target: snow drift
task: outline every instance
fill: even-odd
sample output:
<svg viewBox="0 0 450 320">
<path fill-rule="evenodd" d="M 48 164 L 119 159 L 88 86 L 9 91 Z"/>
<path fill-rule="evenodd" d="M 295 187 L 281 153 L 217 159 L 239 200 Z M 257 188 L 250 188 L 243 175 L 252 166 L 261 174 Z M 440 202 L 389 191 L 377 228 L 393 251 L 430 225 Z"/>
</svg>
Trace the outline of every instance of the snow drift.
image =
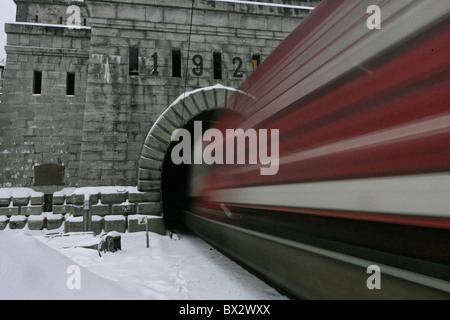
<svg viewBox="0 0 450 320">
<path fill-rule="evenodd" d="M 56 250 L 48 246 L 31 236 L 5 232 L 0 232 L 0 300 L 32 300 L 41 299 L 45 300 L 102 299 L 140 299 L 139 295 L 107 279 L 99 277 L 83 267 L 79 266 L 81 281 L 80 289 L 69 289 L 67 285 L 68 280 L 72 273 L 68 273 L 71 267 L 77 264 Z"/>
</svg>

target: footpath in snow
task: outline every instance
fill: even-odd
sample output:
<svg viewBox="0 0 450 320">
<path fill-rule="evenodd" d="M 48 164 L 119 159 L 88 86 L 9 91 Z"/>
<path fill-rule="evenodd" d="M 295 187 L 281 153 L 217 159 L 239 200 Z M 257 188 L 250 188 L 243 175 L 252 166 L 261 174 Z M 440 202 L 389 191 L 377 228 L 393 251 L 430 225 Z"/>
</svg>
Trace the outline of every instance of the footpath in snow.
<svg viewBox="0 0 450 320">
<path fill-rule="evenodd" d="M 129 233 L 121 234 L 121 251 L 100 253 L 96 250 L 84 247 L 97 243 L 101 237 L 90 234 L 78 233 L 46 235 L 47 231 L 9 230 L 0 231 L 0 300 L 11 299 L 55 299 L 59 300 L 78 299 L 114 299 L 118 300 L 133 299 L 168 300 L 286 300 L 287 298 L 211 247 L 201 239 L 191 234 L 187 233 L 172 238 L 150 233 L 150 248 L 146 248 L 145 232 Z"/>
</svg>

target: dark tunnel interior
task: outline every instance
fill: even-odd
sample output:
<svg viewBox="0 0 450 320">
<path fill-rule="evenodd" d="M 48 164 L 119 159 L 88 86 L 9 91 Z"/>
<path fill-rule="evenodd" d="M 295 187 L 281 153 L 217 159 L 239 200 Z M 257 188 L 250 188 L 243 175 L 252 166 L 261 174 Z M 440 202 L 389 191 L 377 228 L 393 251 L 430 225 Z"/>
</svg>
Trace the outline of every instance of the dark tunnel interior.
<svg viewBox="0 0 450 320">
<path fill-rule="evenodd" d="M 173 163 L 171 156 L 172 150 L 179 141 L 173 141 L 170 145 L 166 153 L 162 168 L 162 203 L 164 216 L 166 225 L 169 230 L 175 230 L 184 229 L 182 215 L 184 211 L 189 208 L 191 204 L 189 194 L 189 182 L 192 177 L 191 164 L 181 164 L 177 165 Z M 212 126 L 217 120 L 223 111 L 215 109 L 205 111 L 190 120 L 184 128 L 190 132 L 193 138 L 194 126 L 194 121 L 202 121 L 202 128 L 204 132 Z M 191 148 L 193 147 L 194 139 L 191 139 Z"/>
</svg>

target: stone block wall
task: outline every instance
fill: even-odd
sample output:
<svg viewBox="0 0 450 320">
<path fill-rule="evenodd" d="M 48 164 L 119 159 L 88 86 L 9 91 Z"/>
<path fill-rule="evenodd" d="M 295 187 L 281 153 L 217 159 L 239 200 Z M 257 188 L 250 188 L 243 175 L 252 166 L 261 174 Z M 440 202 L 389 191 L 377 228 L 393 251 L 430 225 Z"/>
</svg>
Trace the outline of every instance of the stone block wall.
<svg viewBox="0 0 450 320">
<path fill-rule="evenodd" d="M 85 25 L 85 18 L 88 24 L 88 15 L 84 1 L 72 0 L 14 0 L 17 6 L 16 21 L 19 22 L 24 22 L 48 24 L 67 24 L 68 18 L 72 16 L 73 12 L 67 10 L 69 6 L 76 5 L 80 10 L 81 25 Z"/>
<path fill-rule="evenodd" d="M 90 0 L 86 2 L 92 27 L 89 70 L 87 78 L 88 86 L 82 142 L 79 178 L 79 186 L 106 185 L 135 185 L 138 173 L 138 162 L 145 138 L 157 119 L 180 94 L 199 88 L 220 84 L 229 87 L 237 88 L 254 72 L 252 58 L 259 57 L 261 63 L 295 27 L 299 24 L 310 11 L 195 0 L 193 12 L 191 0 L 123 1 L 119 0 L 105 1 Z M 131 61 L 130 48 L 138 48 L 138 75 L 130 75 L 129 70 Z M 174 76 L 173 51 L 179 51 L 181 57 L 180 76 Z M 214 73 L 214 55 L 219 57 L 221 77 L 216 79 Z M 318 1 L 311 2 L 289 1 L 290 4 L 317 4 Z"/>
<path fill-rule="evenodd" d="M 52 163 L 64 166 L 64 187 L 121 185 L 134 186 L 138 183 L 139 159 L 148 133 L 161 114 L 183 93 L 196 89 L 221 84 L 226 87 L 237 88 L 254 72 L 253 58 L 263 61 L 310 12 L 306 10 L 200 0 L 195 1 L 192 11 L 192 0 L 87 0 L 83 1 L 63 0 L 15 0 L 18 6 L 16 23 L 5 25 L 8 38 L 2 102 L 0 108 L 0 187 L 34 187 L 50 195 L 62 186 L 35 186 L 34 175 L 35 166 Z M 128 214 L 161 214 L 159 194 L 161 170 L 144 171 L 148 176 L 140 176 L 155 188 L 154 199 L 134 202 L 131 194 Z M 87 19 L 87 26 L 73 29 L 66 26 L 67 8 L 70 4 L 79 6 L 82 19 Z M 109 204 L 102 198 L 102 205 L 94 205 L 91 209 L 99 216 L 122 213 L 121 203 Z M 42 90 L 40 94 L 33 94 L 34 71 L 42 71 Z M 75 73 L 75 95 L 66 95 L 67 72 Z M 278 3 L 316 6 L 320 1 L 279 0 Z M 130 74 L 132 56 L 130 48 L 137 48 L 137 74 Z M 80 204 L 68 204 L 59 210 L 80 214 Z M 180 57 L 179 74 L 174 76 L 174 54 L 178 52 Z M 164 158 L 165 142 L 161 141 L 161 147 L 157 156 L 161 162 Z M 158 134 L 170 137 L 171 132 L 165 126 Z M 221 72 L 220 78 L 214 75 L 219 68 Z M 201 103 L 202 99 L 192 102 L 193 106 Z"/>
<path fill-rule="evenodd" d="M 81 146 L 81 136 L 83 127 L 90 30 L 89 28 L 71 29 L 61 26 L 53 26 L 30 25 L 17 23 L 5 25 L 8 38 L 6 49 L 8 55 L 5 70 L 5 83 L 2 101 L 0 105 L 0 167 L 0 187 L 31 187 L 34 183 L 34 166 L 47 163 L 57 163 L 65 166 L 65 186 L 76 185 Z M 75 73 L 75 95 L 66 95 L 67 73 Z M 42 72 L 42 86 L 40 94 L 34 94 L 34 71 Z"/>
</svg>

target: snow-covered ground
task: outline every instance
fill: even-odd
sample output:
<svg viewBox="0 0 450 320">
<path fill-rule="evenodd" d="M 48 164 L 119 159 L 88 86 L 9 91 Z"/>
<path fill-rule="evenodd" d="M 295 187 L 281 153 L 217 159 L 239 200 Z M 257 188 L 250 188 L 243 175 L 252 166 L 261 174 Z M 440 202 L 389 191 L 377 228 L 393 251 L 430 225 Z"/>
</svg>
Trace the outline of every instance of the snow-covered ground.
<svg viewBox="0 0 450 320">
<path fill-rule="evenodd" d="M 83 247 L 98 242 L 100 237 L 89 234 L 78 233 L 46 235 L 47 231 L 12 230 L 8 228 L 0 232 L 0 299 L 142 299 L 177 300 L 285 300 L 285 297 L 195 236 L 187 233 L 172 237 L 150 233 L 150 248 L 146 248 L 145 232 L 120 234 L 122 251 L 101 253 L 96 250 Z"/>
</svg>

